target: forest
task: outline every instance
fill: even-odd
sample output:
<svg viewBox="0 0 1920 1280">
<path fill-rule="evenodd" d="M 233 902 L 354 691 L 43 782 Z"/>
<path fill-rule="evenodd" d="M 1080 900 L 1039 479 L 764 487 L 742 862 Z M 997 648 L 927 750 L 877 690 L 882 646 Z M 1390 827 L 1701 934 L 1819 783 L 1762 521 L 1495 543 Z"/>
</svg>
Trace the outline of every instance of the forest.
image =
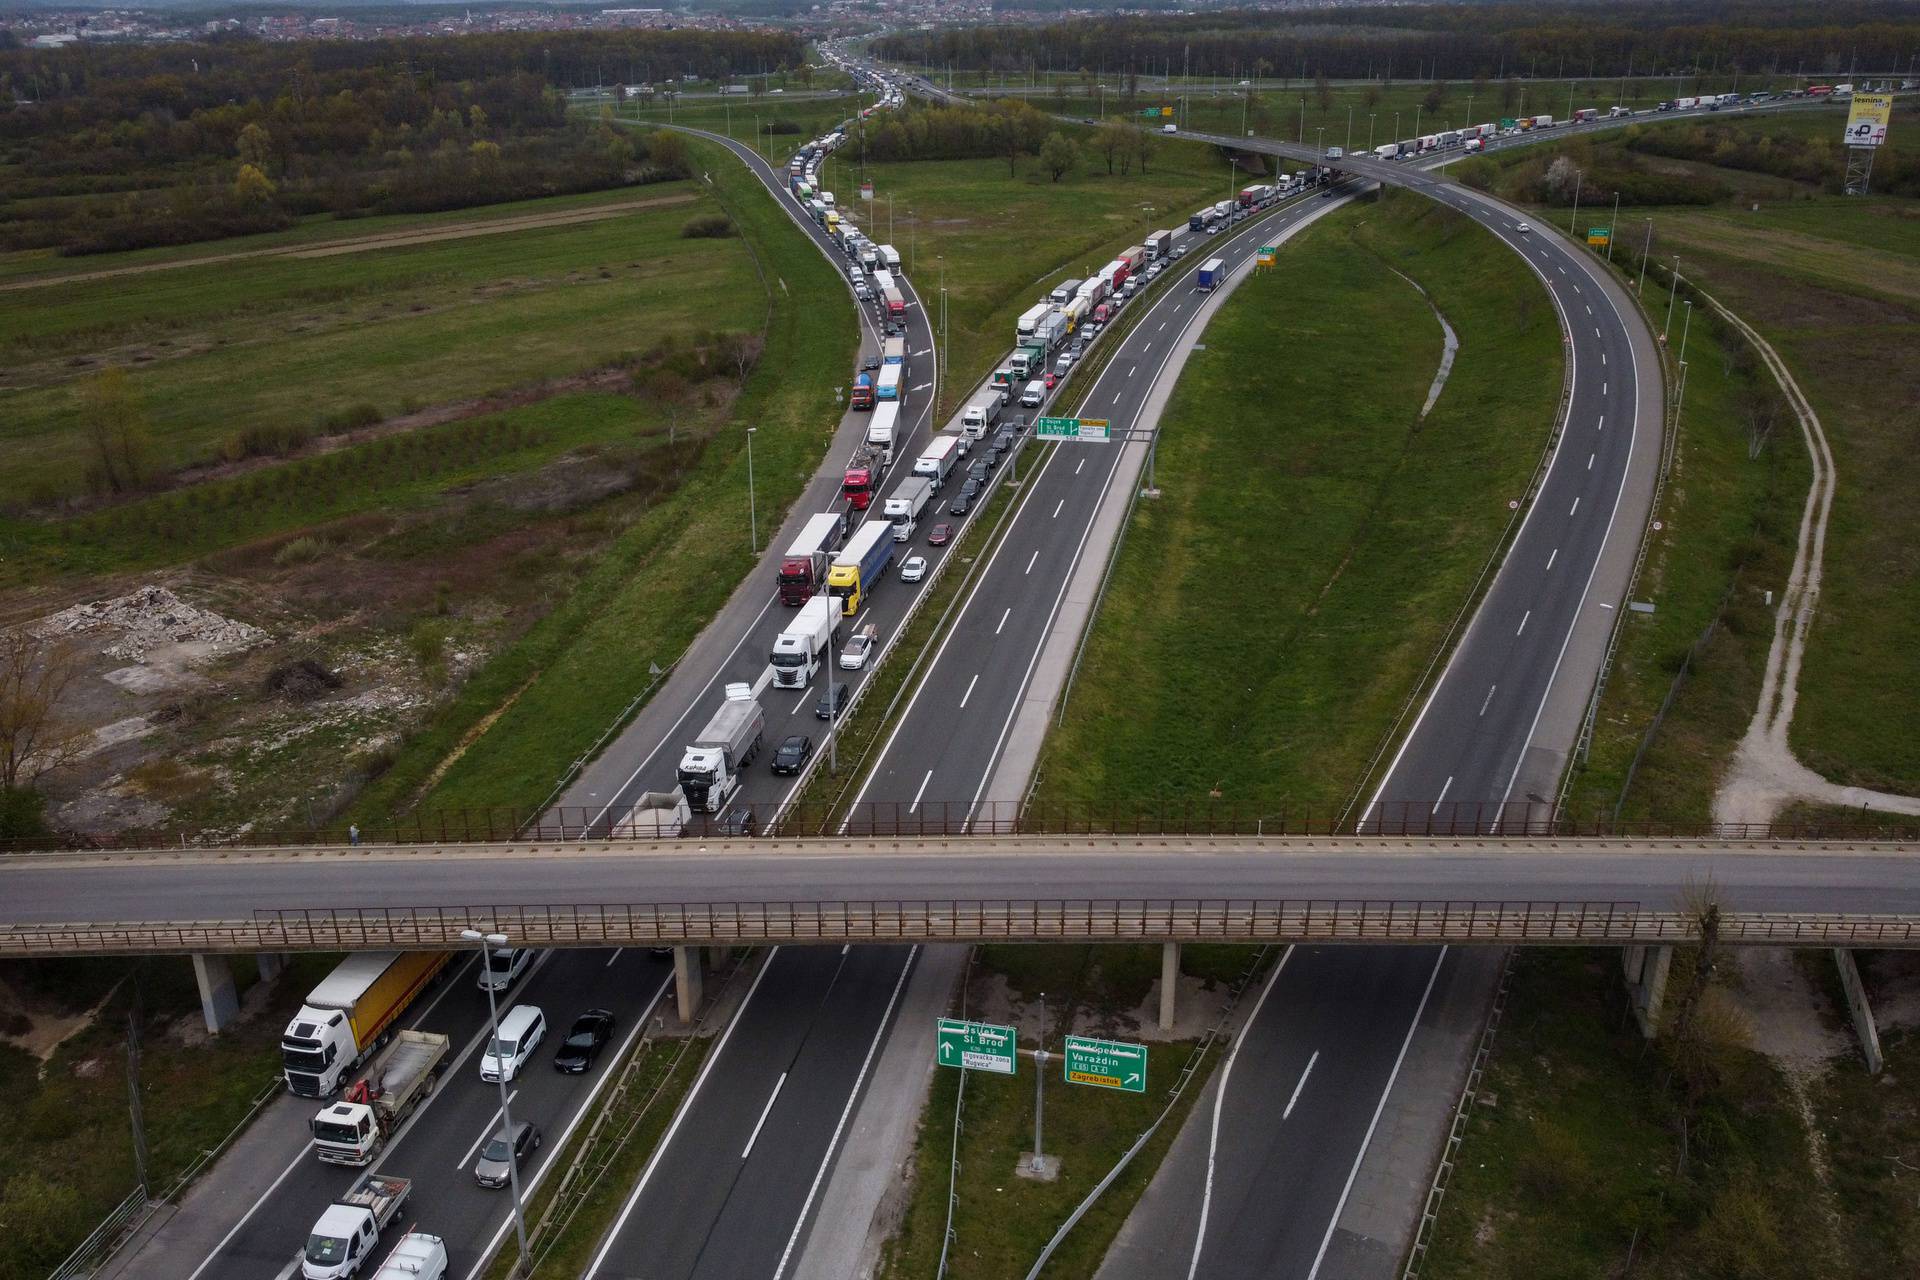
<svg viewBox="0 0 1920 1280">
<path fill-rule="evenodd" d="M 1920 43 L 1920 5 L 1910 0 L 1840 0 L 1816 5 L 1805 0 L 1718 0 L 1689 4 L 1628 0 L 1608 5 L 1557 3 L 1317 7 L 1299 15 L 1240 10 L 1176 16 L 1093 18 L 1041 26 L 979 26 L 890 34 L 875 43 L 881 57 L 930 66 L 1015 71 L 1037 68 L 1162 75 L 1434 79 L 1475 77 L 1719 73 L 1733 70 L 1826 76 L 1906 67 Z"/>
<path fill-rule="evenodd" d="M 229 38 L 197 44 L 75 46 L 64 50 L 0 50 L 0 155 L 6 198 L 0 205 L 0 249 L 49 248 L 73 255 L 190 242 L 275 229 L 306 215 L 356 216 L 441 210 L 683 177 L 677 146 L 651 156 L 643 139 L 608 124 L 569 116 L 562 86 L 606 73 L 624 76 L 724 75 L 797 66 L 805 48 L 793 37 L 763 33 L 646 31 L 642 32 L 493 34 L 441 40 L 281 44 Z"/>
</svg>

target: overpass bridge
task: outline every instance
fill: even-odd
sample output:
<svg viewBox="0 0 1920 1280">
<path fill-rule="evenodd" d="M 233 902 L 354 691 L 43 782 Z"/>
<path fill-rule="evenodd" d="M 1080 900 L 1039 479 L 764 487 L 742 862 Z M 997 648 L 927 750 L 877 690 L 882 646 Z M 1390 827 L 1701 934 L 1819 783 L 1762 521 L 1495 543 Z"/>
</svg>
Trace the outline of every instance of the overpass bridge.
<svg viewBox="0 0 1920 1280">
<path fill-rule="evenodd" d="M 931 836 L 329 845 L 13 854 L 0 859 L 0 956 L 318 951 L 450 946 L 474 923 L 537 947 L 918 941 L 1203 941 L 1641 945 L 1684 941 L 1696 935 L 1694 905 L 1708 896 L 1722 908 L 1721 938 L 1736 945 L 1920 947 L 1920 843 L 1866 840 L 1494 836 L 1022 835 Z"/>
</svg>

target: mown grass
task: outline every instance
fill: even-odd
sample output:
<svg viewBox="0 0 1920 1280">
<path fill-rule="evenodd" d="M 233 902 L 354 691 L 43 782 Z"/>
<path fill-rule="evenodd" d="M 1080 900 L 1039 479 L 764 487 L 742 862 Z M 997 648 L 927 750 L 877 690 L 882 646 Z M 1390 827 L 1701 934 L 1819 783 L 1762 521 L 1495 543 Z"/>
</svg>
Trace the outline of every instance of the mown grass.
<svg viewBox="0 0 1920 1280">
<path fill-rule="evenodd" d="M 1558 325 L 1540 286 L 1465 218 L 1411 197 L 1391 197 L 1333 215 L 1282 248 L 1279 268 L 1244 283 L 1208 329 L 1205 349 L 1190 359 L 1163 421 L 1156 473 L 1163 497 L 1137 507 L 1067 707 L 1042 756 L 1036 801 L 1106 805 L 1217 795 L 1244 812 L 1343 801 L 1440 640 L 1507 520 L 1506 499 L 1520 494 L 1545 442 L 1558 396 Z M 1391 266 L 1422 282 L 1461 337 L 1462 348 L 1431 416 L 1417 420 L 1442 350 L 1441 330 L 1425 300 Z"/>
<path fill-rule="evenodd" d="M 1826 1250 L 1820 1198 L 1810 1193 L 1808 1155 L 1784 1082 L 1765 1057 L 1737 1047 L 1715 1053 L 1718 1079 L 1689 1111 L 1666 1056 L 1649 1048 L 1629 1016 L 1615 950 L 1523 949 L 1517 954 L 1509 1006 L 1456 1164 L 1423 1275 L 1438 1280 L 1535 1280 L 1629 1274 L 1655 1280 L 1715 1276 L 1793 1278 L 1874 1274 L 1846 1267 Z M 1672 1001 L 1682 967 L 1677 963 L 1667 997 Z"/>
<path fill-rule="evenodd" d="M 755 472 L 763 527 L 774 527 L 810 477 L 839 418 L 832 393 L 845 377 L 858 343 L 854 317 L 847 308 L 810 306 L 811 299 L 838 296 L 837 275 L 739 162 L 714 144 L 689 140 L 689 147 L 768 273 L 756 295 L 771 312 L 763 354 L 731 414 L 673 497 L 649 509 L 606 548 L 570 595 L 511 648 L 491 661 L 406 745 L 390 770 L 360 799 L 359 812 L 375 816 L 410 806 L 430 778 L 484 721 L 489 727 L 463 749 L 431 789 L 430 804 L 452 808 L 537 804 L 568 762 L 577 758 L 647 681 L 648 664 L 671 665 L 755 561 L 747 541 L 745 425 L 756 425 Z"/>
<path fill-rule="evenodd" d="M 249 432 L 325 431 L 324 410 L 344 403 L 365 404 L 386 418 L 437 403 L 503 391 L 593 369 L 634 351 L 636 315 L 654 332 L 757 327 L 760 313 L 750 258 L 737 240 L 681 240 L 680 226 L 711 200 L 634 211 L 608 220 L 315 259 L 267 258 L 25 291 L 11 313 L 34 316 L 33 329 L 16 328 L 11 349 L 32 358 L 0 400 L 9 425 L 0 440 L 0 502 L 42 501 L 83 491 L 92 454 L 85 429 L 87 386 L 96 368 L 126 365 L 130 389 L 148 425 L 148 470 L 155 474 L 219 458 L 228 441 Z"/>
<path fill-rule="evenodd" d="M 0 1083 L 7 1103 L 0 1107 L 0 1210 L 9 1229 L 0 1238 L 0 1276 L 7 1280 L 37 1280 L 50 1272 L 136 1184 L 127 1095 L 127 1010 L 138 1008 L 141 1031 L 141 1081 L 150 1184 L 157 1195 L 207 1149 L 218 1144 L 277 1073 L 279 1033 L 301 997 L 338 957 L 298 954 L 259 1013 L 207 1043 L 188 1046 L 170 1028 L 199 1026 L 199 1000 L 187 958 L 149 958 L 130 967 L 119 960 L 64 960 L 9 964 L 6 984 L 44 1007 L 69 1012 L 101 1007 L 94 1024 L 60 1046 L 43 1067 L 32 1054 L 11 1046 L 0 1047 Z M 233 957 L 236 980 L 243 990 L 255 980 L 251 957 Z"/>
</svg>

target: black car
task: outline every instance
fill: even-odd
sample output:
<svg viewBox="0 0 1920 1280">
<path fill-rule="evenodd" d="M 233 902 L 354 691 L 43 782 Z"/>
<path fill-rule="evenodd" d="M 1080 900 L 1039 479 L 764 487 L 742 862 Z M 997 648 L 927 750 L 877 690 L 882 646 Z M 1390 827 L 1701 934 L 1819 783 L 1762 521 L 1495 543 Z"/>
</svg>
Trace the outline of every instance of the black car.
<svg viewBox="0 0 1920 1280">
<path fill-rule="evenodd" d="M 984 457 L 970 463 L 967 475 L 969 481 L 984 484 L 996 460 Z"/>
<path fill-rule="evenodd" d="M 983 482 L 969 477 L 963 484 L 958 496 L 970 499 L 977 499 L 984 486 Z"/>
<path fill-rule="evenodd" d="M 716 818 L 709 819 L 705 827 L 708 834 L 721 837 L 752 837 L 757 831 L 757 819 L 752 805 L 740 805 L 729 810 Z"/>
<path fill-rule="evenodd" d="M 964 487 L 953 499 L 948 508 L 948 514 L 956 516 L 963 516 L 969 513 L 975 494 Z M 968 486 L 975 482 L 969 481 Z"/>
<path fill-rule="evenodd" d="M 590 1069 L 599 1052 L 610 1039 L 615 1023 L 615 1015 L 606 1009 L 591 1009 L 577 1017 L 568 1034 L 557 1050 L 554 1059 L 555 1070 L 565 1073 L 583 1073 Z"/>
<path fill-rule="evenodd" d="M 1003 455 L 1012 449 L 1016 439 L 1015 433 L 1010 430 L 1001 430 L 993 439 L 991 448 L 996 454 Z"/>
<path fill-rule="evenodd" d="M 769 767 L 774 774 L 798 774 L 813 756 L 814 746 L 808 735 L 796 734 L 787 736 L 777 749 Z"/>
<path fill-rule="evenodd" d="M 882 362 L 881 357 L 877 352 L 864 357 L 861 363 L 861 370 L 866 371 L 879 370 Z"/>
<path fill-rule="evenodd" d="M 851 688 L 847 683 L 840 681 L 830 681 L 828 687 L 832 692 L 823 692 L 817 701 L 815 713 L 816 717 L 822 720 L 831 720 L 836 718 L 844 709 L 851 695 Z"/>
</svg>

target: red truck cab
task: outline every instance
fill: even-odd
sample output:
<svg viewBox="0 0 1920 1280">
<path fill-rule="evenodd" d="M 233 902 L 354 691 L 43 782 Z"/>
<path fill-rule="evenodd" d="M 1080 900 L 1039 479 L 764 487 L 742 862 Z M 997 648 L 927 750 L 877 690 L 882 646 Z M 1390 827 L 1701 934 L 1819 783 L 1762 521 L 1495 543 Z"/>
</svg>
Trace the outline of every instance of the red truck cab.
<svg viewBox="0 0 1920 1280">
<path fill-rule="evenodd" d="M 875 406 L 875 392 L 872 380 L 867 374 L 863 373 L 857 376 L 851 390 L 851 408 L 855 410 L 872 410 Z"/>
<path fill-rule="evenodd" d="M 842 494 L 854 510 L 866 510 L 871 502 L 875 477 L 872 468 L 862 466 L 849 468 L 844 475 Z"/>
</svg>

